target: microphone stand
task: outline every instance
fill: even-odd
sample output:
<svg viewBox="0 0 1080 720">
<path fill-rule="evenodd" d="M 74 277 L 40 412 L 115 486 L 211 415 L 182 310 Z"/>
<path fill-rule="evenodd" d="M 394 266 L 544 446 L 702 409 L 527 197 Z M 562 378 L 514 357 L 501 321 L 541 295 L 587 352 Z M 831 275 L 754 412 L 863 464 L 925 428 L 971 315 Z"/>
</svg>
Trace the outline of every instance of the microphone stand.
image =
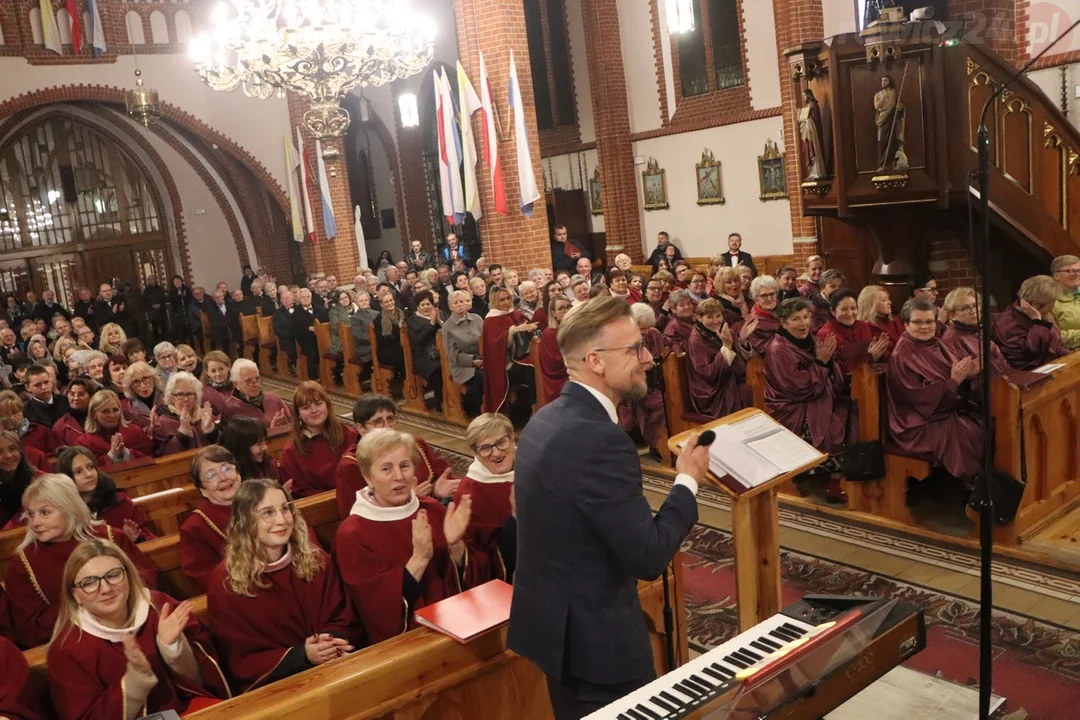
<svg viewBox="0 0 1080 720">
<path fill-rule="evenodd" d="M 991 413 L 991 323 L 989 310 L 990 304 L 990 204 L 989 200 L 990 170 L 990 140 L 986 122 L 989 110 L 1001 94 L 1064 38 L 1080 25 L 1078 20 L 1044 49 L 1031 59 L 1006 82 L 998 87 L 982 108 L 977 142 L 978 160 L 977 174 L 979 193 L 980 221 L 982 232 L 978 250 L 978 269 L 982 282 L 980 302 L 981 306 L 981 349 L 982 365 L 980 370 L 981 402 L 984 416 L 983 431 L 983 461 L 981 477 L 977 480 L 982 486 L 976 496 L 980 501 L 980 552 L 981 580 L 980 605 L 980 673 L 979 720 L 989 720 L 992 691 L 992 634 L 991 619 L 993 603 L 992 566 L 994 517 L 990 480 L 993 467 L 993 426 Z"/>
</svg>

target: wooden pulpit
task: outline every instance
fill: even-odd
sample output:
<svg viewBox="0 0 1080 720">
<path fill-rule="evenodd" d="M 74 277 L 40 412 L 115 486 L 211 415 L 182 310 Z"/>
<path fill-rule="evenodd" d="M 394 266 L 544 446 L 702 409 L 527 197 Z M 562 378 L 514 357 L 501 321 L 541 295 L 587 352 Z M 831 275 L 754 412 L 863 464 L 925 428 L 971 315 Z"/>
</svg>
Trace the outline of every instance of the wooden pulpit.
<svg viewBox="0 0 1080 720">
<path fill-rule="evenodd" d="M 730 498 L 736 581 L 736 597 L 740 631 L 748 630 L 781 610 L 781 589 L 778 496 L 779 488 L 799 475 L 824 462 L 828 456 L 822 455 L 816 460 L 750 489 L 736 491 L 734 483 L 726 483 L 710 472 L 706 479 Z M 674 455 L 682 453 L 680 446 L 694 434 L 723 425 L 736 423 L 764 413 L 757 409 L 749 408 L 671 437 L 668 445 Z"/>
</svg>

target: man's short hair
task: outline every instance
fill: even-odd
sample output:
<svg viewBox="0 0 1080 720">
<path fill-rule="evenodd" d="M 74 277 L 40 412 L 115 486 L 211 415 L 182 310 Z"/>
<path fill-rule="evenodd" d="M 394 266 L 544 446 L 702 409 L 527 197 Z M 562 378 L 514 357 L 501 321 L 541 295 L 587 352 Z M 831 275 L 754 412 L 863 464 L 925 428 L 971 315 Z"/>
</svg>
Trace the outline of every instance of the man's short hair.
<svg viewBox="0 0 1080 720">
<path fill-rule="evenodd" d="M 353 422 L 358 425 L 365 424 L 380 411 L 386 410 L 396 415 L 397 411 L 397 407 L 392 399 L 380 394 L 374 393 L 365 393 L 358 398 L 353 407 Z"/>
<path fill-rule="evenodd" d="M 488 266 L 488 268 L 489 272 L 493 272 L 497 270 L 503 270 L 503 266 L 499 264 L 492 264 Z"/>
<path fill-rule="evenodd" d="M 658 236 L 663 236 L 665 239 L 670 240 L 670 234 L 666 231 L 660 231 L 659 233 L 658 231 Z"/>
<path fill-rule="evenodd" d="M 568 313 L 559 326 L 557 340 L 562 355 L 569 360 L 579 359 L 585 348 L 606 326 L 623 318 L 631 318 L 630 307 L 624 299 L 611 296 L 600 296 L 592 299 L 578 306 L 572 313 Z"/>
<path fill-rule="evenodd" d="M 741 241 L 743 239 L 742 238 L 741 234 L 737 232 L 734 232 L 729 234 L 728 238 L 729 240 L 734 237 L 738 237 Z"/>
<path fill-rule="evenodd" d="M 565 225 L 561 224 L 557 224 L 553 227 L 555 231 L 561 230 L 565 230 L 567 229 Z"/>
<path fill-rule="evenodd" d="M 1055 274 L 1061 271 L 1065 267 L 1071 265 L 1080 263 L 1080 257 L 1073 255 L 1064 255 L 1055 258 L 1052 262 L 1050 268 L 1051 274 Z"/>
<path fill-rule="evenodd" d="M 44 374 L 49 374 L 48 369 L 43 365 L 31 361 L 27 374 L 28 381 L 32 377 Z"/>
</svg>

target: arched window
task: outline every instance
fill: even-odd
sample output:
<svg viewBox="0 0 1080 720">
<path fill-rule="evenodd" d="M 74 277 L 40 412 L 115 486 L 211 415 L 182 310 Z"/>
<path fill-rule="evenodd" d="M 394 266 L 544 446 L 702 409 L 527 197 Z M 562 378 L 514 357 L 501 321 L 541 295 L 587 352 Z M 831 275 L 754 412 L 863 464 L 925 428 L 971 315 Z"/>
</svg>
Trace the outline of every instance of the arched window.
<svg viewBox="0 0 1080 720">
<path fill-rule="evenodd" d="M 67 9 L 61 8 L 56 13 L 56 19 L 59 32 L 60 41 L 61 45 L 72 45 L 72 21 Z"/>
<path fill-rule="evenodd" d="M 189 43 L 192 31 L 190 18 L 186 11 L 178 11 L 174 16 L 174 27 L 175 41 L 179 44 Z"/>
<path fill-rule="evenodd" d="M 34 7 L 29 12 L 29 19 L 31 27 L 33 43 L 40 46 L 44 42 L 43 35 L 40 8 Z"/>
<path fill-rule="evenodd" d="M 137 11 L 129 10 L 125 17 L 125 23 L 127 27 L 127 33 L 130 43 L 136 45 L 145 45 L 145 36 L 143 27 L 142 18 Z"/>
<path fill-rule="evenodd" d="M 169 44 L 169 37 L 167 23 L 166 19 L 163 13 L 159 11 L 154 11 L 150 16 L 150 20 L 152 39 L 153 44 Z"/>
</svg>

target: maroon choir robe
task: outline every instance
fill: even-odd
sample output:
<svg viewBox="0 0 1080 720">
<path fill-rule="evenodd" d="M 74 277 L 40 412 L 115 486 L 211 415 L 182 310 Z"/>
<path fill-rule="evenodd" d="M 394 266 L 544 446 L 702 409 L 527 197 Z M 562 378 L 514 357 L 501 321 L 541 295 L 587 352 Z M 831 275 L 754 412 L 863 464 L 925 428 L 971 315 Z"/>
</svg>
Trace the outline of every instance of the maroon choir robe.
<svg viewBox="0 0 1080 720">
<path fill-rule="evenodd" d="M 336 488 L 336 474 L 338 466 L 345 453 L 355 448 L 357 441 L 356 431 L 350 426 L 343 426 L 344 433 L 341 444 L 335 447 L 330 444 L 324 435 L 319 435 L 309 440 L 309 449 L 307 455 L 302 455 L 290 439 L 285 446 L 280 459 L 281 475 L 287 480 L 291 479 L 293 483 L 292 496 L 297 499 Z"/>
<path fill-rule="evenodd" d="M 121 397 L 122 410 L 126 420 L 145 430 L 150 426 L 150 416 L 151 408 L 157 407 L 162 400 L 162 394 L 156 392 L 154 396 L 148 400 L 140 399 L 137 403 L 126 397 Z"/>
<path fill-rule="evenodd" d="M 68 558 L 80 542 L 75 539 L 65 541 L 46 543 L 33 543 L 17 553 L 8 566 L 5 576 L 5 581 L 10 614 L 19 647 L 29 649 L 48 642 L 58 615 L 63 568 Z M 100 523 L 93 528 L 93 535 L 112 541 L 128 554 L 146 584 L 153 589 L 157 586 L 157 569 L 121 530 Z"/>
<path fill-rule="evenodd" d="M 1004 357 L 1013 368 L 1024 370 L 1032 370 L 1070 353 L 1069 349 L 1063 343 L 1059 328 L 1053 320 L 1034 320 L 1030 318 L 1019 309 L 1018 304 L 1014 303 L 997 315 L 994 325 L 993 340 L 998 344 Z"/>
<path fill-rule="evenodd" d="M 655 328 L 648 328 L 642 335 L 642 341 L 653 357 L 655 366 L 647 372 L 647 382 L 648 392 L 642 400 L 621 401 L 617 407 L 617 415 L 620 427 L 630 432 L 636 426 L 650 447 L 655 449 L 660 441 L 661 429 L 666 427 L 666 418 L 663 392 L 661 364 L 668 350 L 667 338 Z"/>
<path fill-rule="evenodd" d="M 15 720 L 44 720 L 45 716 L 40 710 L 35 691 L 34 685 L 30 680 L 28 663 L 23 654 L 13 643 L 4 637 L 0 637 L 0 666 L 3 670 L 0 674 L 0 718 Z"/>
<path fill-rule="evenodd" d="M 548 319 L 546 310 L 541 306 L 534 311 L 531 321 L 537 324 L 539 328 L 543 329 L 548 327 Z"/>
<path fill-rule="evenodd" d="M 400 634 L 412 627 L 412 613 L 418 609 L 457 594 L 462 589 L 463 581 L 451 556 L 443 528 L 446 511 L 441 502 L 429 497 L 420 499 L 413 494 L 405 506 L 389 508 L 375 506 L 370 499 L 370 489 L 359 492 L 349 516 L 344 519 L 335 534 L 332 555 L 346 589 L 362 620 L 369 642 L 373 644 Z M 421 578 L 414 580 L 405 567 L 413 552 L 412 537 L 412 521 L 422 508 L 426 511 L 431 529 L 434 553 Z M 465 588 L 478 584 L 483 575 L 484 557 L 472 561 L 467 553 L 463 571 Z"/>
<path fill-rule="evenodd" d="M 744 408 L 736 372 L 737 366 L 746 366 L 736 349 L 730 350 L 730 361 L 717 334 L 710 331 L 699 323 L 695 327 L 689 339 L 687 354 L 687 373 L 688 393 L 693 411 L 714 420 Z"/>
<path fill-rule="evenodd" d="M 963 324 L 954 320 L 949 323 L 945 332 L 941 337 L 941 342 L 949 346 L 954 354 L 960 357 L 969 356 L 979 358 L 982 354 L 982 348 L 980 327 Z M 997 344 L 991 339 L 991 370 L 993 375 L 1000 375 L 1011 368 Z"/>
<path fill-rule="evenodd" d="M 822 453 L 837 454 L 847 442 L 854 441 L 858 425 L 856 417 L 848 417 L 855 412 L 847 395 L 846 383 L 839 367 L 834 361 L 824 366 L 816 360 L 816 343 L 812 335 L 797 346 L 785 331 L 781 330 L 768 345 L 765 356 L 766 408 L 771 416 L 795 434 L 804 436 L 807 429 L 812 443 Z"/>
<path fill-rule="evenodd" d="M 530 322 L 518 311 L 502 312 L 492 309 L 485 318 L 479 343 L 480 353 L 484 360 L 483 385 L 483 411 L 495 413 L 500 411 L 507 399 L 510 387 L 508 372 L 510 363 L 529 365 L 524 361 L 511 359 L 508 353 L 510 327 Z"/>
<path fill-rule="evenodd" d="M 973 395 L 974 384 L 967 382 L 960 386 L 951 378 L 952 366 L 964 356 L 955 352 L 954 347 L 935 338 L 925 342 L 916 340 L 907 333 L 898 343 L 891 356 L 887 375 L 889 426 L 891 439 L 902 453 L 918 457 L 932 457 L 935 465 L 940 466 L 956 478 L 973 479 L 979 471 L 982 455 L 982 419 L 976 415 L 967 413 L 967 395 Z"/>
<path fill-rule="evenodd" d="M 113 432 L 103 430 L 93 433 L 84 432 L 78 439 L 77 444 L 89 450 L 96 455 L 99 466 L 107 466 L 117 464 L 109 456 L 112 436 L 118 431 L 124 441 L 124 445 L 130 455 L 129 459 L 133 460 L 152 456 L 152 443 L 145 431 L 134 423 L 129 423 Z"/>
<path fill-rule="evenodd" d="M 2 584 L 0 584 L 0 639 L 6 639 L 12 642 L 15 642 L 15 633 L 12 627 L 6 594 Z M 0 667 L 4 667 L 1 663 Z"/>
<path fill-rule="evenodd" d="M 560 395 L 565 384 L 569 379 L 568 373 L 563 356 L 557 342 L 557 330 L 549 327 L 542 332 L 539 348 L 541 370 L 544 380 L 544 395 L 545 403 L 553 402 Z"/>
<path fill-rule="evenodd" d="M 899 315 L 879 315 L 877 318 L 869 323 L 876 336 L 881 333 L 885 333 L 889 338 L 893 347 L 905 333 L 906 329 L 902 319 Z"/>
<path fill-rule="evenodd" d="M 224 555 L 228 529 L 231 518 L 231 505 L 218 505 L 204 498 L 183 523 L 179 532 L 179 554 L 181 567 L 184 573 L 191 581 L 195 592 L 204 592 L 206 588 L 206 580 L 214 568 L 224 559 Z"/>
<path fill-rule="evenodd" d="M 748 340 L 754 351 L 760 356 L 764 356 L 766 347 L 781 326 L 780 320 L 773 312 L 765 310 L 756 305 L 752 309 L 751 317 L 757 320 L 757 326 Z"/>
<path fill-rule="evenodd" d="M 673 352 L 680 353 L 685 353 L 687 350 L 689 339 L 695 323 L 695 317 L 692 315 L 688 317 L 682 317 L 672 314 L 663 332 Z"/>
<path fill-rule="evenodd" d="M 36 423 L 37 422 L 29 422 L 27 432 L 22 435 L 20 439 L 24 447 L 34 447 L 46 455 L 54 455 L 58 449 L 64 445 L 63 441 L 54 433 L 50 427 Z"/>
<path fill-rule="evenodd" d="M 816 335 L 820 330 L 832 317 L 831 306 L 828 299 L 823 296 L 819 291 L 808 298 L 812 304 L 812 334 Z"/>
<path fill-rule="evenodd" d="M 819 342 L 824 341 L 827 337 L 832 336 L 836 338 L 836 350 L 833 357 L 833 361 L 838 364 L 844 375 L 851 375 L 854 370 L 863 365 L 873 363 L 873 356 L 866 350 L 860 351 L 854 346 L 864 343 L 868 344 L 874 340 L 875 335 L 870 325 L 864 321 L 858 320 L 851 326 L 846 326 L 837 321 L 835 317 L 830 317 L 816 334 Z"/>
<path fill-rule="evenodd" d="M 76 625 L 69 625 L 49 647 L 47 658 L 50 691 L 60 720 L 109 720 L 126 717 L 127 701 L 121 681 L 128 667 L 122 642 L 106 639 Z M 150 692 L 144 708 L 147 714 L 171 709 L 180 714 L 187 712 L 194 698 L 227 698 L 231 695 L 210 634 L 194 613 L 189 618 L 183 632 L 199 667 L 199 684 L 173 670 L 161 655 L 156 642 L 161 609 L 167 602 L 173 610 L 180 602 L 162 593 L 151 590 L 149 613 L 134 638 L 147 659 L 158 682 Z"/>
<path fill-rule="evenodd" d="M 493 579 L 509 581 L 507 564 L 500 548 L 501 532 L 511 516 L 510 496 L 513 489 L 514 471 L 501 475 L 493 475 L 478 460 L 474 460 L 454 495 L 454 502 L 459 504 L 463 495 L 470 495 L 472 504 L 469 526 L 466 532 L 466 543 L 471 554 L 470 562 L 478 562 L 483 554 L 483 567 L 476 572 L 475 583 L 480 584 Z"/>
<path fill-rule="evenodd" d="M 340 518 L 344 519 L 348 517 L 355 502 L 357 492 L 366 487 L 367 483 L 357 460 L 354 448 L 343 455 L 336 472 L 336 498 Z M 450 466 L 422 437 L 414 436 L 420 456 L 414 459 L 415 470 L 417 483 L 429 482 L 434 483 Z"/>
<path fill-rule="evenodd" d="M 68 412 L 55 422 L 52 429 L 64 445 L 73 445 L 77 444 L 78 438 L 84 433 L 85 413 L 80 413 L 80 417 L 76 417 L 72 412 Z"/>
<path fill-rule="evenodd" d="M 203 390 L 202 400 L 211 404 L 215 417 L 220 418 L 223 412 L 225 406 L 233 392 L 233 387 L 231 383 L 227 383 L 219 389 L 210 384 L 204 385 Z"/>
<path fill-rule="evenodd" d="M 648 303 L 653 310 L 656 317 L 656 329 L 663 334 L 670 319 L 670 312 L 663 310 L 663 303 L 662 300 L 659 304 Z"/>
<path fill-rule="evenodd" d="M 226 424 L 230 418 L 240 416 L 257 418 L 269 429 L 271 421 L 281 410 L 285 410 L 285 416 L 291 420 L 291 412 L 282 400 L 276 395 L 264 393 L 254 400 L 243 397 L 239 392 L 234 391 L 233 395 L 225 402 L 221 415 L 221 422 Z"/>
<path fill-rule="evenodd" d="M 154 458 L 200 448 L 213 443 L 217 435 L 217 429 L 212 430 L 209 434 L 204 433 L 199 422 L 192 422 L 191 427 L 191 433 L 183 435 L 179 433 L 180 423 L 179 417 L 170 410 L 162 406 L 158 411 L 152 430 L 152 450 Z"/>
<path fill-rule="evenodd" d="M 724 322 L 728 324 L 734 336 L 737 336 L 740 328 L 745 319 L 740 308 L 727 296 L 720 294 L 716 296 L 723 308 L 723 312 Z"/>
<path fill-rule="evenodd" d="M 143 542 L 157 537 L 149 528 L 149 521 L 145 513 L 125 492 L 117 491 L 117 503 L 103 509 L 94 517 L 109 526 L 122 530 L 125 526 L 125 521 L 134 522 L 139 528 L 139 535 L 136 542 Z"/>
<path fill-rule="evenodd" d="M 227 587 L 225 563 L 217 565 L 208 578 L 207 597 L 211 630 L 224 656 L 236 689 L 245 692 L 289 674 L 285 669 L 288 665 L 293 672 L 310 667 L 305 658 L 294 665 L 283 662 L 294 647 L 301 655 L 306 638 L 323 633 L 346 639 L 359 648 L 362 638 L 356 613 L 343 588 L 338 571 L 324 551 L 314 546 L 324 566 L 308 581 L 297 576 L 290 560 L 281 567 L 263 572 L 262 581 L 267 587 L 251 587 L 249 596 L 236 595 Z"/>
</svg>

